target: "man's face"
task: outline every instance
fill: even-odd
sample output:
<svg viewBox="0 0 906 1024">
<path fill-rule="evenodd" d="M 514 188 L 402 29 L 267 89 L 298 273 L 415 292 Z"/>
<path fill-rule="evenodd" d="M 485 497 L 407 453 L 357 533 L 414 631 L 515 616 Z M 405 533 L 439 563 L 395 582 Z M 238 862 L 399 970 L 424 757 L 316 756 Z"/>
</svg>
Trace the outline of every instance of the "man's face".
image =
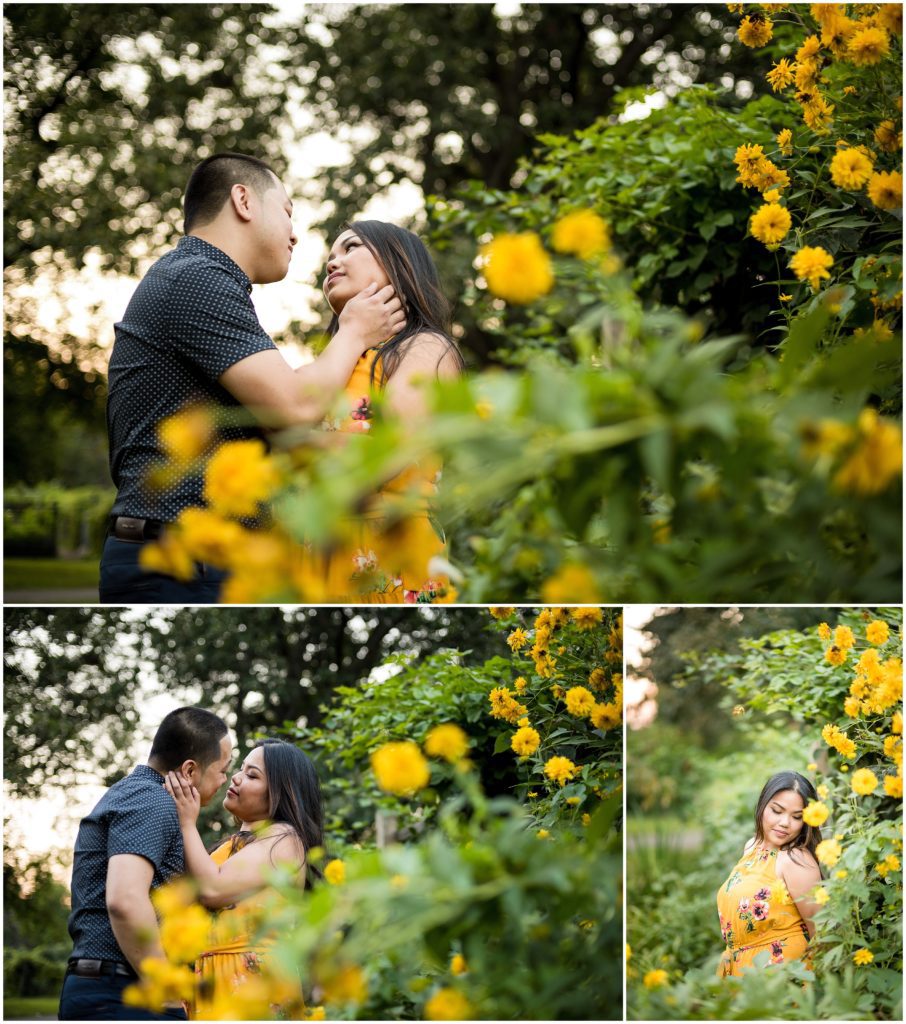
<svg viewBox="0 0 906 1024">
<path fill-rule="evenodd" d="M 297 239 L 292 222 L 292 204 L 282 183 L 274 176 L 272 186 L 260 196 L 253 192 L 255 198 L 256 230 L 255 234 L 256 250 L 254 258 L 254 270 L 253 283 L 262 284 L 282 280 L 287 274 L 293 249 Z"/>
<path fill-rule="evenodd" d="M 224 736 L 220 742 L 220 756 L 202 771 L 195 765 L 195 772 L 192 781 L 199 793 L 201 805 L 206 806 L 227 780 L 227 771 L 232 758 L 232 749 L 229 736 Z"/>
</svg>

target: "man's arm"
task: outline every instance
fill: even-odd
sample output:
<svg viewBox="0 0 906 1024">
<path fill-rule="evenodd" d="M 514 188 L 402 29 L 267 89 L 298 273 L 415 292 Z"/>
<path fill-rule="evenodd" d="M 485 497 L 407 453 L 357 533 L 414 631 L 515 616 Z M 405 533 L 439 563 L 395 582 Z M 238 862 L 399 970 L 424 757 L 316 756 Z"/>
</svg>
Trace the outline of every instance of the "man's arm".
<svg viewBox="0 0 906 1024">
<path fill-rule="evenodd" d="M 143 857 L 135 854 L 116 854 L 109 859 L 106 882 L 106 905 L 111 926 L 118 945 L 134 969 L 138 972 L 141 961 L 147 957 L 163 958 L 158 922 L 150 897 L 150 892 L 154 871 L 153 865 Z"/>
<path fill-rule="evenodd" d="M 327 347 L 314 362 L 293 371 L 280 353 L 274 350 L 258 352 L 236 362 L 220 376 L 219 383 L 266 427 L 278 428 L 317 423 L 328 411 L 337 393 L 347 382 L 357 361 L 366 349 L 391 337 L 405 325 L 405 317 L 400 300 L 395 296 L 391 285 L 378 289 L 373 283 L 347 303 L 340 316 L 338 330 Z"/>
</svg>

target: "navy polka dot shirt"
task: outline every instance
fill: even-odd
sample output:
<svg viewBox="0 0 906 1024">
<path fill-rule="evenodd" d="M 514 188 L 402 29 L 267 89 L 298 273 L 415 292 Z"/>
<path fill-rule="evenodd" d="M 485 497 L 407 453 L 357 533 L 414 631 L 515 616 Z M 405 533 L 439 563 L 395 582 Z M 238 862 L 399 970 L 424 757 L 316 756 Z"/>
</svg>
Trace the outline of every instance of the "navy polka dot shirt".
<svg viewBox="0 0 906 1024">
<path fill-rule="evenodd" d="M 72 957 L 111 960 L 127 963 L 127 959 L 118 946 L 110 925 L 105 898 L 108 859 L 117 854 L 136 854 L 148 860 L 154 867 L 152 889 L 160 886 L 171 877 L 185 872 L 184 851 L 175 803 L 163 786 L 164 778 L 148 765 L 139 765 L 129 775 L 112 786 L 80 824 L 75 846 L 71 891 L 72 911 L 67 925 L 74 944 Z"/>
<path fill-rule="evenodd" d="M 156 435 L 159 422 L 198 402 L 214 408 L 220 427 L 202 456 L 207 457 L 224 441 L 262 436 L 246 410 L 216 381 L 229 367 L 252 354 L 277 347 L 259 324 L 250 296 L 251 281 L 235 262 L 220 249 L 195 236 L 187 236 L 151 267 L 132 297 L 121 322 L 115 324 L 115 340 L 109 366 L 107 416 L 111 474 L 118 491 L 112 514 L 171 521 L 186 507 L 204 505 L 202 474 L 190 474 L 165 490 L 146 486 L 147 474 L 167 461 Z"/>
</svg>

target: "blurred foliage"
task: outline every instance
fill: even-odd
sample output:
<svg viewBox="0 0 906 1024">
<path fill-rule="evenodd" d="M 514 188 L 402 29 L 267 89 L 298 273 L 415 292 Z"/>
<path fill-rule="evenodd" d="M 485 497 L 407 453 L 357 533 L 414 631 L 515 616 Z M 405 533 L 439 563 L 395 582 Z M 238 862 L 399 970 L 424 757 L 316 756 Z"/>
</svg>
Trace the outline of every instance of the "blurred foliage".
<svg viewBox="0 0 906 1024">
<path fill-rule="evenodd" d="M 23 852 L 18 837 L 14 837 L 14 819 L 4 821 L 5 834 L 3 872 L 4 878 L 3 905 L 4 995 L 25 997 L 58 994 L 65 967 L 65 959 L 71 947 L 67 926 L 68 914 L 68 891 L 54 877 L 55 858 L 53 854 L 34 855 Z"/>
<path fill-rule="evenodd" d="M 802 628 L 814 621 L 818 611 L 805 608 L 761 608 L 716 609 L 700 608 L 661 609 L 642 629 L 654 645 L 643 654 L 635 667 L 640 674 L 657 685 L 657 724 L 673 724 L 695 745 L 710 749 L 725 747 L 733 742 L 733 718 L 721 700 L 724 679 L 711 672 L 700 673 L 696 669 L 698 662 L 713 650 L 739 656 L 739 638 L 759 636 L 774 628 Z M 647 740 L 647 730 L 639 734 L 639 742 Z M 728 665 L 726 676 L 732 675 L 732 668 Z"/>
<path fill-rule="evenodd" d="M 890 794 L 886 780 L 901 772 L 902 720 L 901 608 L 823 610 L 831 630 L 840 625 L 852 630 L 855 645 L 841 666 L 832 666 L 824 654 L 831 642 L 818 636 L 818 615 L 806 630 L 775 630 L 761 637 L 738 639 L 739 652 L 715 652 L 688 667 L 723 689 L 723 707 L 742 702 L 743 713 L 733 718 L 732 752 L 713 754 L 691 748 L 675 735 L 674 761 L 694 760 L 700 796 L 688 819 L 703 826 L 702 848 L 678 863 L 675 847 L 683 835 L 669 832 L 645 849 L 641 835 L 628 877 L 628 940 L 633 952 L 629 975 L 629 1015 L 631 1019 L 747 1019 L 756 1012 L 765 1019 L 901 1019 L 902 869 L 878 870 L 877 865 L 902 856 L 901 799 Z M 754 971 L 747 979 L 715 978 L 720 942 L 713 896 L 753 831 L 752 811 L 761 781 L 778 770 L 797 770 L 825 789 L 819 794 L 832 813 L 822 835 L 839 839 L 843 854 L 822 883 L 831 897 L 816 916 L 817 934 L 814 944 L 816 980 L 804 989 L 795 984 L 797 967 Z M 642 773 L 633 766 L 641 759 L 650 760 L 654 742 L 636 743 L 645 730 L 629 736 L 629 800 L 640 806 L 637 779 L 651 779 L 670 760 L 660 748 Z M 828 749 L 820 733 L 826 724 L 838 725 L 856 744 L 856 757 L 844 759 Z M 869 622 L 886 622 L 890 638 L 876 644 L 878 672 L 861 659 Z M 851 688 L 887 705 L 882 710 L 846 715 L 842 706 Z M 879 783 L 873 794 L 857 795 L 851 787 L 852 772 L 859 768 L 871 769 Z M 645 987 L 641 980 L 651 969 L 668 971 L 666 985 Z M 853 953 L 867 948 L 874 958 L 868 966 L 854 966 Z M 861 689 L 853 674 L 857 657 L 869 682 Z"/>
<path fill-rule="evenodd" d="M 69 487 L 54 483 L 42 483 L 32 487 L 13 485 L 4 488 L 4 554 L 11 555 L 99 554 L 102 549 L 115 495 L 113 488 L 88 485 Z M 76 430 L 73 440 L 77 442 L 81 436 Z"/>
</svg>

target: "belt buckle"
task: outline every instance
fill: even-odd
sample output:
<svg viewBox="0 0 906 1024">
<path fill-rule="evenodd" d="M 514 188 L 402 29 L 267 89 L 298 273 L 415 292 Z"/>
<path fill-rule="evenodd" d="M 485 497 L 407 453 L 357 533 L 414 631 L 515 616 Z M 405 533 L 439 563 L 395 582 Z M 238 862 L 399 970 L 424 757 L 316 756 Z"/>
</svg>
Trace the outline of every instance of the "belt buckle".
<svg viewBox="0 0 906 1024">
<path fill-rule="evenodd" d="M 125 516 L 118 516 L 116 520 L 115 527 L 116 532 L 119 539 L 136 542 L 140 542 L 144 540 L 145 519 Z"/>
<path fill-rule="evenodd" d="M 77 970 L 82 972 L 83 976 L 96 977 L 101 977 L 103 961 L 99 959 L 78 959 L 76 963 Z"/>
</svg>

